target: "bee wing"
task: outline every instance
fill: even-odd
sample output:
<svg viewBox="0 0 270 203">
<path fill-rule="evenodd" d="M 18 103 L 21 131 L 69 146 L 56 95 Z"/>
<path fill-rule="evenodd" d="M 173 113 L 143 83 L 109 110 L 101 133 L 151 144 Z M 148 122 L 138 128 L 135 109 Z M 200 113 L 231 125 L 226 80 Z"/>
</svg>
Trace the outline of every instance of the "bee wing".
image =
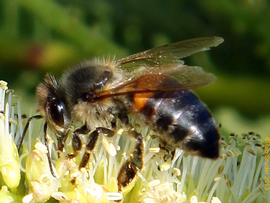
<svg viewBox="0 0 270 203">
<path fill-rule="evenodd" d="M 170 66 L 170 69 L 175 76 L 173 77 L 168 74 L 160 74 L 154 73 L 142 75 L 139 78 L 135 77 L 131 80 L 118 85 L 118 86 L 112 88 L 98 93 L 95 95 L 99 98 L 104 97 L 109 97 L 128 94 L 137 93 L 159 92 L 172 91 L 179 91 L 184 90 L 193 89 L 215 82 L 216 78 L 213 74 L 204 72 L 202 68 L 193 66 L 179 65 L 181 66 L 174 66 L 172 69 Z M 175 78 L 176 80 L 171 79 Z"/>
<path fill-rule="evenodd" d="M 126 94 L 137 93 L 143 93 L 159 91 L 177 91 L 197 88 L 214 82 L 216 78 L 213 74 L 204 72 L 202 68 L 198 67 L 184 65 L 184 61 L 180 60 L 180 59 L 197 52 L 208 50 L 212 47 L 217 46 L 224 41 L 219 37 L 206 37 L 204 38 L 197 38 L 178 42 L 144 51 L 121 59 L 117 61 L 119 68 L 123 69 L 125 79 L 123 83 L 117 85 L 108 90 L 100 92 L 95 96 L 100 97 L 107 97 Z M 168 80 L 168 77 L 172 77 L 178 80 L 176 83 L 175 80 Z"/>
<path fill-rule="evenodd" d="M 216 47 L 217 46 L 224 41 L 223 38 L 217 37 L 206 37 L 202 38 L 196 38 L 165 45 L 134 54 L 130 56 L 118 60 L 119 66 L 126 71 L 132 72 L 138 68 L 144 66 L 151 67 L 155 67 L 157 73 L 160 69 L 164 69 L 164 65 L 169 64 L 184 64 L 184 61 L 180 60 L 181 59 L 188 56 L 198 52 L 208 50 L 212 47 Z"/>
</svg>

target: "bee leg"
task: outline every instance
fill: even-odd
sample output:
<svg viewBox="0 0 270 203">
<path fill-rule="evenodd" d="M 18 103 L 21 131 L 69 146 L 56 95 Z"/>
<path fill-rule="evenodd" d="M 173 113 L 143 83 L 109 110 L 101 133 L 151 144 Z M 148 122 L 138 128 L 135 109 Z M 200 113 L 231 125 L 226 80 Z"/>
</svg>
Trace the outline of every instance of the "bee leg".
<svg viewBox="0 0 270 203">
<path fill-rule="evenodd" d="M 18 151 L 20 154 L 20 152 L 24 138 L 29 127 L 29 125 L 33 118 L 34 119 L 40 119 L 43 117 L 40 115 L 33 115 L 35 116 L 31 116 L 28 120 L 24 128 L 21 138 L 20 142 L 18 146 Z"/>
<path fill-rule="evenodd" d="M 129 159 L 124 163 L 119 171 L 117 179 L 118 183 L 118 189 L 120 193 L 123 189 L 125 187 L 128 185 L 135 179 L 137 172 L 141 170 L 143 166 L 143 140 L 142 136 L 135 131 L 133 131 L 133 134 L 135 138 L 136 136 L 137 143 L 134 151 L 131 155 Z"/>
<path fill-rule="evenodd" d="M 50 171 L 52 175 L 52 176 L 56 177 L 54 172 L 53 169 L 50 155 L 49 150 L 48 140 L 47 135 L 47 122 L 45 122 L 44 127 L 44 137 L 45 145 L 47 148 L 47 156 L 49 164 Z"/>
<path fill-rule="evenodd" d="M 56 177 L 54 172 L 53 169 L 50 155 L 49 150 L 48 140 L 47 135 L 47 122 L 45 122 L 43 130 L 44 132 L 44 137 L 45 145 L 47 149 L 47 156 L 49 164 L 50 171 L 52 175 L 52 176 Z M 18 146 L 18 152 L 20 152 L 24 138 L 29 127 L 30 123 L 33 119 L 39 119 L 44 118 L 40 115 L 35 115 L 31 117 L 30 117 L 27 122 L 24 128 L 19 145 Z"/>
<path fill-rule="evenodd" d="M 60 150 L 62 153 L 63 150 L 65 141 L 67 137 L 65 136 L 61 137 L 63 136 L 59 136 L 58 138 L 57 136 L 58 150 Z M 58 153 L 58 158 L 60 154 L 61 153 Z"/>
<path fill-rule="evenodd" d="M 108 137 L 112 137 L 113 136 L 115 132 L 109 129 L 101 127 L 99 127 L 91 133 L 89 137 L 88 143 L 86 145 L 86 150 L 83 156 L 82 160 L 80 164 L 79 169 L 83 167 L 85 167 L 88 162 L 90 158 L 90 154 L 91 152 L 94 148 L 98 138 L 99 134 L 101 133 Z"/>
<path fill-rule="evenodd" d="M 68 157 L 70 158 L 74 158 L 78 153 L 78 151 L 80 151 L 82 147 L 81 139 L 79 137 L 80 134 L 87 134 L 91 131 L 90 130 L 87 125 L 82 126 L 81 128 L 77 129 L 73 132 L 72 142 L 73 154 L 69 154 Z"/>
<path fill-rule="evenodd" d="M 58 152 L 58 159 L 60 156 L 60 152 L 63 152 L 65 142 L 67 138 L 68 132 L 64 133 L 59 135 L 61 136 L 57 136 L 57 140 Z"/>
</svg>

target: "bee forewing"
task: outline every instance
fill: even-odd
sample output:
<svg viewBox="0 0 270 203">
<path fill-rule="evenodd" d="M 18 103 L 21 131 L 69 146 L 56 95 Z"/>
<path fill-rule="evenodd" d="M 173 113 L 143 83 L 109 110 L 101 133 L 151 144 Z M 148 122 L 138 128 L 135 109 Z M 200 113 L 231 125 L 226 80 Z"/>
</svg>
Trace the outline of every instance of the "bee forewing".
<svg viewBox="0 0 270 203">
<path fill-rule="evenodd" d="M 144 73 L 143 70 L 140 74 L 140 77 L 135 77 L 131 80 L 127 82 L 121 84 L 116 87 L 98 93 L 96 97 L 110 97 L 118 95 L 123 95 L 128 94 L 139 93 L 156 92 L 179 91 L 193 89 L 215 82 L 216 78 L 213 74 L 204 72 L 202 68 L 193 66 L 179 65 L 181 66 L 173 66 L 167 69 L 166 74 L 162 74 L 162 72 L 155 72 L 154 70 L 148 69 Z M 168 80 L 168 76 L 177 79 L 177 83 L 171 81 L 173 80 Z"/>
<path fill-rule="evenodd" d="M 206 37 L 202 38 L 197 38 L 178 42 L 158 47 L 141 52 L 132 55 L 118 60 L 120 68 L 125 69 L 133 68 L 134 69 L 143 65 L 143 64 L 157 66 L 157 69 L 162 64 L 183 64 L 184 62 L 180 59 L 191 55 L 198 52 L 208 50 L 212 47 L 216 47 L 224 41 L 223 38 L 217 37 Z"/>
</svg>

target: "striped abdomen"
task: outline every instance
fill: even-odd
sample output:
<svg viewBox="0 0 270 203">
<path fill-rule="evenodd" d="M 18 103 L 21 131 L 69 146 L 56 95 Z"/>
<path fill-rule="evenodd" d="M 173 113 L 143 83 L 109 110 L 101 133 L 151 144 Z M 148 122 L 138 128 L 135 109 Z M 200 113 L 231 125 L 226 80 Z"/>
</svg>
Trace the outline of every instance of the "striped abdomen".
<svg viewBox="0 0 270 203">
<path fill-rule="evenodd" d="M 185 91 L 140 93 L 132 95 L 133 109 L 150 127 L 160 135 L 162 139 L 171 145 L 182 149 L 196 155 L 209 158 L 217 158 L 219 155 L 219 139 L 220 137 L 215 123 L 211 114 L 202 102 L 198 98 L 195 94 L 188 90 L 183 90 Z M 175 79 L 167 78 L 173 82 L 177 82 Z"/>
</svg>

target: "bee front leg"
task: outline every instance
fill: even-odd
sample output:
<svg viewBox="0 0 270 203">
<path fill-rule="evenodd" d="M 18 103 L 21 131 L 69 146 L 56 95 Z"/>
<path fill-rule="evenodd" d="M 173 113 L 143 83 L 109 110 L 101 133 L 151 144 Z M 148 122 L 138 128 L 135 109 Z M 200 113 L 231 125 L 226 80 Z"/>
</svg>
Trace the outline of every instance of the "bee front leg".
<svg viewBox="0 0 270 203">
<path fill-rule="evenodd" d="M 30 117 L 27 122 L 24 128 L 23 132 L 21 136 L 21 139 L 18 146 L 18 151 L 20 154 L 20 150 L 21 150 L 24 138 L 29 127 L 30 123 L 32 120 L 33 119 L 39 119 L 44 118 L 40 115 L 35 115 L 31 117 Z"/>
<path fill-rule="evenodd" d="M 53 169 L 52 163 L 49 151 L 50 150 L 49 147 L 47 133 L 47 122 L 45 122 L 43 129 L 44 135 L 44 139 L 45 145 L 47 149 L 47 155 L 50 171 L 52 175 L 52 176 L 56 177 L 54 172 Z M 31 117 L 30 117 L 27 122 L 24 128 L 19 145 L 18 146 L 18 152 L 20 152 L 22 147 L 23 141 L 30 124 L 30 122 L 34 119 L 39 119 L 44 118 L 40 115 L 35 115 Z"/>
<path fill-rule="evenodd" d="M 99 127 L 91 133 L 89 137 L 88 143 L 86 145 L 86 150 L 83 156 L 82 160 L 80 164 L 79 169 L 86 166 L 90 158 L 90 154 L 91 152 L 94 148 L 98 139 L 98 137 L 100 134 L 101 133 L 108 137 L 112 137 L 115 133 L 115 132 L 109 129 L 101 127 Z"/>
<path fill-rule="evenodd" d="M 50 155 L 49 148 L 47 133 L 47 122 L 45 122 L 43 130 L 44 130 L 44 139 L 45 145 L 47 149 L 47 156 L 50 170 L 53 177 L 57 177 L 56 176 L 53 170 L 52 163 Z"/>
</svg>

